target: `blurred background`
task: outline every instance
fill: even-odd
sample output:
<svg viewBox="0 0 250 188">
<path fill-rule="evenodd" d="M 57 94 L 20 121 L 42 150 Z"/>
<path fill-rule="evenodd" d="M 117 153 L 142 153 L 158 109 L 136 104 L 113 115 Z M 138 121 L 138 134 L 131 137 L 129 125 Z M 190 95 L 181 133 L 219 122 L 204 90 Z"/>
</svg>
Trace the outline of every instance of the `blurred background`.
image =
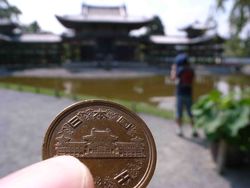
<svg viewBox="0 0 250 188">
<path fill-rule="evenodd" d="M 196 0 L 162 1 L 158 0 L 118 0 L 106 1 L 88 0 L 63 1 L 0 0 L 0 143 L 0 175 L 2 176 L 37 161 L 41 160 L 40 153 L 43 137 L 49 124 L 62 109 L 76 101 L 84 99 L 101 99 L 112 100 L 126 106 L 136 112 L 146 121 L 153 133 L 158 149 L 158 161 L 155 174 L 148 187 L 227 187 L 238 188 L 250 186 L 249 173 L 250 134 L 249 130 L 250 110 L 249 88 L 250 84 L 250 2 L 238 0 L 208 0 L 203 2 Z M 194 111 L 201 137 L 195 140 L 189 135 L 183 139 L 175 136 L 175 83 L 169 75 L 176 56 L 184 51 L 188 55 L 190 63 L 196 74 L 193 90 L 195 104 Z M 227 156 L 233 156 L 234 160 L 231 165 Z M 232 150 L 237 150 L 236 154 L 227 153 Z M 185 126 L 186 132 L 190 133 L 191 129 Z M 214 94 L 217 90 L 221 94 Z"/>
</svg>

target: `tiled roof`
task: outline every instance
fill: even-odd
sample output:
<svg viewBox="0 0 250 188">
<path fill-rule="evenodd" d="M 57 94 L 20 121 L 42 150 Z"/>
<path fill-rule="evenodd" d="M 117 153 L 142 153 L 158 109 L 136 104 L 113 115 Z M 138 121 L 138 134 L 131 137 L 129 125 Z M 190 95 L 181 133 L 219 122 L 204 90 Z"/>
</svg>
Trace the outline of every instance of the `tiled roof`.
<svg viewBox="0 0 250 188">
<path fill-rule="evenodd" d="M 91 5 L 83 4 L 82 7 L 82 15 L 89 17 L 94 16 L 126 16 L 127 14 L 126 10 L 126 6 L 125 5 L 117 6 L 101 6 Z"/>
<path fill-rule="evenodd" d="M 177 36 L 173 36 L 157 35 L 154 35 L 150 36 L 150 41 L 157 44 L 186 44 L 190 43 L 190 39 L 186 38 L 187 37 Z"/>
<path fill-rule="evenodd" d="M 205 35 L 198 37 L 194 38 L 191 40 L 193 44 L 204 42 L 207 42 L 212 40 L 215 39 L 220 40 L 218 41 L 222 42 L 226 40 L 217 34 L 212 34 L 210 35 Z"/>
<path fill-rule="evenodd" d="M 34 42 L 41 43 L 57 43 L 62 41 L 60 40 L 62 40 L 60 36 L 53 34 L 47 33 L 49 34 L 40 33 L 42 34 L 23 34 L 16 38 L 16 41 L 19 42 L 30 43 Z"/>
<path fill-rule="evenodd" d="M 0 34 L 0 41 L 11 41 L 11 38 L 10 37 L 6 35 Z"/>
<path fill-rule="evenodd" d="M 207 30 L 211 27 L 208 27 L 206 24 L 202 23 L 198 22 L 200 21 L 196 21 L 184 27 L 179 29 L 179 30 L 183 31 L 190 30 Z"/>
<path fill-rule="evenodd" d="M 14 22 L 9 19 L 0 19 L 0 27 L 3 26 L 18 26 L 18 23 Z"/>
<path fill-rule="evenodd" d="M 126 7 L 125 5 L 117 6 L 94 6 L 83 4 L 82 9 L 82 14 L 77 15 L 73 15 L 57 16 L 56 17 L 64 26 L 70 28 L 81 27 L 81 24 L 105 24 L 134 25 L 138 24 L 137 28 L 142 26 L 142 25 L 152 21 L 154 19 L 151 17 L 140 17 L 128 16 L 127 14 Z"/>
<path fill-rule="evenodd" d="M 193 38 L 189 38 L 181 36 L 170 36 L 158 35 L 154 35 L 150 36 L 150 41 L 157 44 L 197 44 L 199 43 L 211 41 L 211 40 L 216 39 L 222 42 L 225 40 L 217 34 L 212 34 L 214 35 L 206 35 L 198 37 Z"/>
<path fill-rule="evenodd" d="M 67 15 L 65 16 L 56 16 L 57 18 L 61 23 L 65 21 L 65 22 L 80 23 L 111 23 L 130 24 L 134 24 L 146 22 L 152 21 L 152 18 L 142 17 L 128 17 L 116 16 L 118 17 L 112 16 L 97 16 L 99 15 L 87 17 L 82 15 Z"/>
<path fill-rule="evenodd" d="M 121 12 L 120 9 L 115 7 L 113 8 L 109 7 L 111 8 L 107 8 L 103 9 L 105 8 L 89 7 L 91 8 L 88 8 L 87 16 L 89 17 L 98 15 L 99 16 L 121 16 Z"/>
</svg>

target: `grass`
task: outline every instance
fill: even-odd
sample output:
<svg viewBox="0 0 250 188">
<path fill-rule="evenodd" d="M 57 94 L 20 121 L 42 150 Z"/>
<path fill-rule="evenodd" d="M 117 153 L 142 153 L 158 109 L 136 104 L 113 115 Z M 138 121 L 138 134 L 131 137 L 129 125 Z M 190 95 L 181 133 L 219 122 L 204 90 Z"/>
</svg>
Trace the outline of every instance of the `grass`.
<svg viewBox="0 0 250 188">
<path fill-rule="evenodd" d="M 0 81 L 0 88 L 2 88 L 14 90 L 24 92 L 34 93 L 38 94 L 42 94 L 51 96 L 62 97 L 70 98 L 76 101 L 82 100 L 95 99 L 104 99 L 102 98 L 93 96 L 85 95 L 80 95 L 76 94 L 72 95 L 69 95 L 62 91 L 45 88 L 41 88 L 25 85 L 16 84 L 12 83 L 1 83 Z M 150 104 L 145 103 L 141 102 L 132 101 L 117 99 L 113 99 L 105 98 L 105 100 L 109 100 L 120 104 L 130 109 L 135 112 L 139 113 L 143 113 L 160 117 L 168 119 L 173 119 L 174 117 L 174 112 L 172 111 L 167 110 L 158 108 L 157 107 Z"/>
</svg>

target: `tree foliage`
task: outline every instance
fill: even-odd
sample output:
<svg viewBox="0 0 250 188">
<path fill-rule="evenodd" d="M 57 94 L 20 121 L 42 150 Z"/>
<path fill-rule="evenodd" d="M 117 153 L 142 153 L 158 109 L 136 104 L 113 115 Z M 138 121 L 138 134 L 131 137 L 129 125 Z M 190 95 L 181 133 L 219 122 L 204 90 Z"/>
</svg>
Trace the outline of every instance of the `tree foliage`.
<svg viewBox="0 0 250 188">
<path fill-rule="evenodd" d="M 231 40 L 227 40 L 225 46 L 225 54 L 228 56 L 245 57 L 249 56 L 250 42 L 250 36 L 246 36 L 248 37 L 245 39 L 240 38 L 239 36 L 233 36 L 229 39 Z"/>
<path fill-rule="evenodd" d="M 230 9 L 229 23 L 230 21 L 232 35 L 239 35 L 242 30 L 248 25 L 250 24 L 250 1 L 248 0 L 233 0 L 233 6 L 231 10 Z M 224 10 L 225 10 L 225 5 L 228 0 L 217 0 L 217 8 Z"/>
<path fill-rule="evenodd" d="M 154 16 L 152 23 L 148 26 L 147 35 L 164 35 L 164 27 L 160 18 L 158 17 L 160 16 Z"/>
<path fill-rule="evenodd" d="M 233 3 L 232 7 L 230 11 L 229 19 L 230 27 L 230 39 L 226 42 L 225 49 L 225 54 L 228 56 L 233 56 L 240 57 L 249 56 L 250 54 L 250 0 L 231 0 Z M 227 2 L 230 2 L 227 0 L 217 0 L 217 8 L 225 11 L 225 7 Z M 244 37 L 243 39 L 241 35 L 244 30 Z"/>
<path fill-rule="evenodd" d="M 8 1 L 6 0 L 0 0 L 0 18 L 3 19 L 14 19 L 12 18 L 18 19 L 18 17 L 22 12 L 18 9 L 19 8 L 13 5 L 10 5 Z"/>
<path fill-rule="evenodd" d="M 38 33 L 42 31 L 40 26 L 37 21 L 32 22 L 31 24 L 27 25 L 22 25 L 21 29 L 22 29 L 23 32 L 28 33 Z"/>
</svg>

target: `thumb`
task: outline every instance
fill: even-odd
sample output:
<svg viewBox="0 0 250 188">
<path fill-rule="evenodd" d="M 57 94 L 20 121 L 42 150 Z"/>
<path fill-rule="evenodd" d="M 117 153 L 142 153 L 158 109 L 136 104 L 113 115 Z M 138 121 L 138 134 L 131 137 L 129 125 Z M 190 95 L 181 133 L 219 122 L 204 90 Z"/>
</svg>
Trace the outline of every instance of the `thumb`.
<svg viewBox="0 0 250 188">
<path fill-rule="evenodd" d="M 69 156 L 58 156 L 60 157 L 55 157 L 32 165 L 16 172 L 0 180 L 0 187 L 11 188 L 15 187 L 16 188 L 52 188 L 50 187 L 57 188 L 94 188 L 93 178 L 88 168 L 77 159 L 73 157 Z"/>
</svg>

